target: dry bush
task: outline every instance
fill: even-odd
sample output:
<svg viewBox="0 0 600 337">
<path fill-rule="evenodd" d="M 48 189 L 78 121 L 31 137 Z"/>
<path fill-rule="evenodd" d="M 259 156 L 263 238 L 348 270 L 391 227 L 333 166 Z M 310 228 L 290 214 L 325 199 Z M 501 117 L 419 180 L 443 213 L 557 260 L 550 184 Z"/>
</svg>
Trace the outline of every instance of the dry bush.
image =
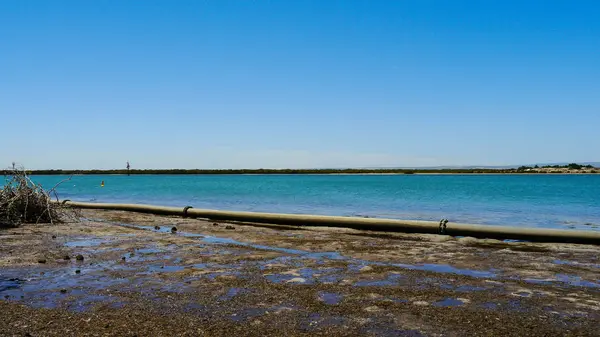
<svg viewBox="0 0 600 337">
<path fill-rule="evenodd" d="M 51 196 L 54 195 L 58 201 L 56 190 L 60 183 L 50 190 L 44 190 L 41 185 L 35 183 L 30 179 L 25 170 L 21 168 L 18 169 L 14 168 L 4 171 L 5 179 L 4 185 L 0 191 L 0 227 L 16 227 L 23 223 L 54 223 L 61 222 L 68 217 L 70 211 L 58 202 L 53 202 Z M 61 182 L 71 179 L 70 177 Z"/>
</svg>

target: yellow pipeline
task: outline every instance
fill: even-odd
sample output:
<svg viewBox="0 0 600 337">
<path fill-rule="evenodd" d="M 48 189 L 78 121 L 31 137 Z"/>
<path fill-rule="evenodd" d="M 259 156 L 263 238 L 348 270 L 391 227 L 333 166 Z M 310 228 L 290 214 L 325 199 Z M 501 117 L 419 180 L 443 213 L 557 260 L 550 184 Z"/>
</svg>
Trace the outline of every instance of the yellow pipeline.
<svg viewBox="0 0 600 337">
<path fill-rule="evenodd" d="M 364 230 L 413 233 L 441 234 L 439 223 L 430 221 L 419 221 L 373 218 L 287 214 L 226 211 L 199 209 L 189 207 L 169 207 L 135 204 L 95 203 L 75 202 L 66 200 L 62 202 L 70 207 L 94 209 L 117 210 L 155 214 L 185 216 L 217 220 L 303 226 L 321 226 L 350 228 Z M 576 243 L 600 245 L 600 232 L 593 231 L 567 230 L 532 228 L 520 228 L 516 227 L 464 224 L 449 222 L 443 234 L 454 236 L 467 236 L 479 238 L 509 239 L 539 242 Z"/>
</svg>

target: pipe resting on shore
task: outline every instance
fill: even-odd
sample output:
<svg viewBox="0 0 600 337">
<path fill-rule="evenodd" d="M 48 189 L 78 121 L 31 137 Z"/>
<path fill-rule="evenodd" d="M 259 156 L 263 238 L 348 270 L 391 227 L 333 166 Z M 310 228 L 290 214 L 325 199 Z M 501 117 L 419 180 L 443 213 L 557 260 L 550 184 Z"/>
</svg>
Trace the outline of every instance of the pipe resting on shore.
<svg viewBox="0 0 600 337">
<path fill-rule="evenodd" d="M 271 224 L 279 225 L 341 227 L 364 230 L 412 233 L 439 234 L 454 236 L 466 236 L 480 238 L 509 239 L 539 242 L 574 243 L 600 245 L 600 232 L 591 231 L 509 227 L 453 223 L 447 223 L 442 231 L 440 223 L 431 221 L 419 221 L 373 218 L 287 214 L 226 211 L 195 209 L 190 206 L 182 207 L 170 207 L 136 204 L 97 203 L 75 202 L 64 199 L 63 204 L 69 207 L 91 209 L 116 210 L 164 215 L 171 215 L 216 220 Z"/>
</svg>

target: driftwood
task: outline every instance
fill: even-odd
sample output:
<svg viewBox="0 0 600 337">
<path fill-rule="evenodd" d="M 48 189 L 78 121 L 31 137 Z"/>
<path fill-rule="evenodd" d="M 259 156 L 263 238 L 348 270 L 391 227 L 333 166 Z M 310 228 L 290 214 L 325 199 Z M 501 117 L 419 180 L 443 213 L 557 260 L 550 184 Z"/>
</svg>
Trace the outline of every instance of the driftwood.
<svg viewBox="0 0 600 337">
<path fill-rule="evenodd" d="M 0 227 L 17 227 L 24 223 L 47 223 L 52 224 L 64 221 L 69 216 L 72 211 L 58 203 L 51 202 L 53 195 L 58 200 L 56 189 L 63 182 L 72 179 L 70 177 L 60 182 L 50 190 L 46 190 L 39 184 L 34 183 L 27 174 L 25 170 L 21 168 L 16 168 L 14 166 L 10 169 L 5 171 L 5 181 L 0 191 Z"/>
</svg>

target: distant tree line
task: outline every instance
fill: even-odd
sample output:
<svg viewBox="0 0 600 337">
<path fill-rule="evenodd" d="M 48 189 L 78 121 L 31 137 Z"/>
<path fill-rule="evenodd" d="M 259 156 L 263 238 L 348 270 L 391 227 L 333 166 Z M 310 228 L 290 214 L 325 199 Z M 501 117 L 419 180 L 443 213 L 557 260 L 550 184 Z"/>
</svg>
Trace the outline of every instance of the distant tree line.
<svg viewBox="0 0 600 337">
<path fill-rule="evenodd" d="M 123 169 L 111 170 L 65 170 L 58 169 L 54 170 L 28 170 L 27 173 L 31 175 L 115 175 L 119 174 L 124 175 L 129 174 L 133 175 L 140 174 L 159 174 L 182 175 L 212 175 L 235 174 L 339 174 L 404 174 L 427 173 L 447 173 L 462 174 L 485 173 L 514 173 L 516 169 L 217 169 L 213 170 L 207 169 L 145 169 L 127 170 Z M 4 175 L 7 175 L 8 171 L 4 171 Z"/>
<path fill-rule="evenodd" d="M 28 170 L 26 174 L 35 175 L 123 175 L 129 174 L 133 175 L 156 174 L 185 175 L 212 175 L 235 174 L 285 174 L 289 175 L 298 174 L 417 174 L 421 173 L 454 174 L 492 174 L 515 173 L 525 173 L 541 167 L 536 165 L 535 167 L 523 166 L 516 168 L 501 169 L 479 168 L 451 169 L 133 169 L 129 170 L 125 169 L 105 170 L 63 170 L 59 169 L 49 170 Z M 590 165 L 581 165 L 573 163 L 565 166 L 545 166 L 542 168 L 567 168 L 576 170 L 584 168 L 595 168 Z M 9 175 L 11 170 L 0 171 L 4 175 Z"/>
<path fill-rule="evenodd" d="M 522 166 L 518 168 L 517 169 L 518 172 L 524 172 L 529 170 L 533 170 L 543 168 L 567 169 L 576 170 L 587 169 L 591 169 L 595 168 L 594 166 L 590 165 L 582 165 L 575 163 L 569 163 L 571 164 L 559 166 L 561 165 L 546 165 L 541 167 L 537 165 L 533 166 L 534 167 L 526 166 Z"/>
</svg>

